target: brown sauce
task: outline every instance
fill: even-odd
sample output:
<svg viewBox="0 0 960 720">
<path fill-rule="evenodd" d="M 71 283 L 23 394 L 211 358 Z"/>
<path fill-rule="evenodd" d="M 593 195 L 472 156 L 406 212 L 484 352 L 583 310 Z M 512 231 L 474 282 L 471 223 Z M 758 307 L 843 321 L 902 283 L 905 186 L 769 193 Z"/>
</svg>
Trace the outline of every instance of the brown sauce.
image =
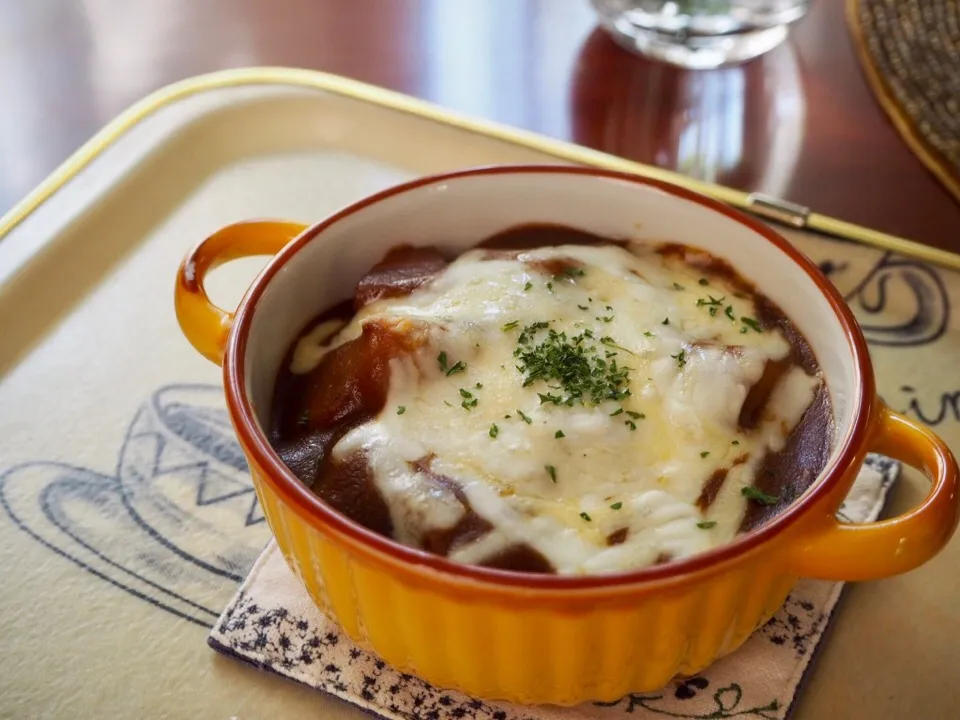
<svg viewBox="0 0 960 720">
<path fill-rule="evenodd" d="M 581 268 L 582 264 L 577 260 L 570 258 L 551 258 L 547 259 L 535 259 L 526 263 L 536 271 L 549 276 L 556 280 L 573 279 L 575 273 Z"/>
<path fill-rule="evenodd" d="M 298 478 L 331 507 L 373 531 L 389 537 L 394 533 L 389 508 L 374 482 L 363 453 L 356 453 L 342 461 L 331 459 L 332 448 L 349 431 L 380 414 L 388 395 L 389 360 L 414 351 L 422 340 L 415 329 L 399 331 L 381 321 L 367 322 L 360 336 L 327 353 L 313 371 L 297 376 L 288 370 L 296 342 L 291 345 L 276 382 L 270 438 L 275 450 Z M 755 486 L 778 500 L 773 506 L 750 501 L 740 530 L 750 530 L 770 519 L 811 484 L 826 463 L 832 439 L 832 413 L 828 392 L 822 387 L 782 451 L 764 458 Z M 740 425 L 748 431 L 759 423 L 775 383 L 791 365 L 798 365 L 812 375 L 818 368 L 810 346 L 777 306 L 759 294 L 727 262 L 684 246 L 667 244 L 657 248 L 661 254 L 678 257 L 713 277 L 722 277 L 740 293 L 753 296 L 762 328 L 780 328 L 792 348 L 790 358 L 782 363 L 769 363 L 760 381 L 750 391 L 740 413 Z M 407 245 L 394 248 L 358 282 L 354 296 L 317 317 L 296 340 L 324 321 L 335 318 L 349 320 L 354 311 L 374 301 L 408 295 L 441 273 L 449 261 L 437 248 L 418 248 Z M 447 487 L 464 506 L 463 517 L 452 528 L 425 530 L 420 539 L 420 548 L 442 556 L 490 531 L 493 527 L 473 510 L 455 480 L 433 472 L 429 457 L 414 464 L 427 481 Z M 508 229 L 479 244 L 494 256 L 516 256 L 523 251 L 544 246 L 624 244 L 574 229 L 548 225 L 529 225 Z M 546 558 L 528 545 L 514 545 L 487 559 L 483 566 L 532 573 L 555 572 Z M 580 266 L 576 260 L 557 259 L 530 263 L 535 271 L 560 279 Z M 696 504 L 703 510 L 708 509 L 719 493 L 729 469 L 720 469 L 707 481 Z M 623 527 L 605 538 L 609 547 L 625 542 L 629 530 Z M 661 554 L 656 563 L 670 562 L 671 556 Z"/>
<path fill-rule="evenodd" d="M 629 528 L 624 527 L 617 530 L 607 536 L 606 541 L 607 546 L 613 546 L 621 544 L 625 542 L 629 535 Z"/>
<path fill-rule="evenodd" d="M 764 458 L 753 483 L 759 490 L 777 500 L 772 504 L 764 504 L 754 501 L 749 502 L 740 529 L 746 531 L 760 526 L 780 512 L 810 486 L 825 466 L 831 451 L 832 432 L 824 432 L 824 428 L 832 428 L 832 411 L 829 395 L 825 387 L 821 384 L 813 400 L 781 451 L 769 454 Z"/>
<path fill-rule="evenodd" d="M 738 424 L 741 428 L 748 430 L 755 429 L 763 418 L 763 413 L 773 392 L 781 380 L 794 365 L 788 358 L 780 361 L 768 361 L 765 365 L 761 377 L 749 390 L 739 413 Z"/>
<path fill-rule="evenodd" d="M 687 266 L 700 270 L 704 275 L 722 278 L 733 287 L 735 291 L 745 295 L 757 295 L 754 286 L 747 281 L 725 260 L 712 255 L 704 251 L 684 245 L 675 243 L 663 243 L 657 247 L 657 252 L 664 257 L 671 257 L 681 260 Z"/>
<path fill-rule="evenodd" d="M 734 459 L 729 468 L 717 468 L 707 480 L 702 489 L 701 493 L 696 502 L 697 507 L 704 511 L 708 510 L 712 506 L 724 484 L 729 474 L 730 470 L 746 462 L 748 458 L 747 455 L 741 455 Z"/>
<path fill-rule="evenodd" d="M 413 463 L 413 468 L 426 477 L 429 481 L 450 491 L 464 508 L 464 516 L 451 528 L 429 530 L 424 535 L 422 541 L 423 549 L 445 556 L 457 545 L 467 543 L 480 537 L 493 529 L 493 526 L 474 511 L 458 483 L 453 479 L 432 470 L 432 457 L 425 457 Z"/>
<path fill-rule="evenodd" d="M 718 468 L 712 474 L 704 485 L 702 489 L 701 493 L 696 502 L 697 507 L 703 510 L 707 510 L 713 504 L 729 473 L 730 468 Z"/>
<path fill-rule="evenodd" d="M 627 243 L 615 239 L 605 238 L 580 230 L 564 226 L 543 223 L 545 224 L 529 224 L 516 226 L 500 232 L 479 243 L 476 247 L 494 250 L 521 251 L 544 247 L 554 247 L 564 245 L 580 245 L 584 246 L 613 245 L 625 246 Z"/>
<path fill-rule="evenodd" d="M 759 324 L 764 328 L 779 328 L 791 347 L 790 363 L 801 366 L 808 374 L 815 374 L 818 369 L 818 364 L 812 349 L 802 335 L 785 315 L 782 310 L 762 294 L 756 293 L 754 295 Z"/>
</svg>

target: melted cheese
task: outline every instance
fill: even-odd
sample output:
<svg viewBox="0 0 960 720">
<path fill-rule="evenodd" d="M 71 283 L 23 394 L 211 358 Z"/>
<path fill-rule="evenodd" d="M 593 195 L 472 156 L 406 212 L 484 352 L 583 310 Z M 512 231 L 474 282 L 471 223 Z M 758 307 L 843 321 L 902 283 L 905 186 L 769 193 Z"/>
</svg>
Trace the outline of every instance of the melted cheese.
<svg viewBox="0 0 960 720">
<path fill-rule="evenodd" d="M 291 373 L 302 374 L 307 373 L 318 365 L 325 354 L 329 351 L 328 342 L 335 334 L 343 328 L 345 323 L 338 319 L 331 319 L 320 323 L 308 333 L 296 344 L 290 366 Z"/>
<path fill-rule="evenodd" d="M 492 525 L 493 531 L 450 550 L 452 560 L 477 564 L 511 546 L 525 543 L 543 555 L 560 574 L 600 573 L 641 567 L 669 558 L 683 558 L 731 540 L 738 531 L 747 505 L 740 489 L 751 484 L 765 454 L 779 450 L 812 401 L 819 381 L 794 366 L 778 384 L 758 428 L 746 434 L 738 427 L 738 414 L 749 389 L 759 380 L 767 361 L 785 359 L 791 347 L 779 331 L 758 332 L 741 319 L 755 316 L 753 302 L 712 277 L 703 284 L 701 271 L 642 248 L 564 246 L 525 252 L 514 258 L 491 259 L 483 250 L 467 251 L 432 281 L 408 296 L 370 303 L 329 343 L 330 327 L 302 338 L 294 356 L 294 372 L 308 372 L 330 348 L 358 336 L 362 325 L 372 319 L 412 319 L 426 325 L 429 341 L 420 351 L 392 362 L 388 402 L 378 417 L 349 431 L 332 450 L 336 459 L 362 451 L 392 514 L 397 539 L 416 546 L 424 531 L 454 527 L 465 511 L 453 495 L 426 481 L 411 463 L 432 456 L 432 472 L 455 479 L 473 510 Z M 593 342 L 601 356 L 629 368 L 629 398 L 569 406 L 542 402 L 538 393 L 554 392 L 542 380 L 525 387 L 514 354 L 523 327 L 542 320 L 570 336 L 589 330 L 595 338 L 611 337 L 617 348 Z M 706 515 L 696 505 L 705 484 L 717 469 L 733 467 Z M 584 268 L 583 276 L 555 278 L 538 268 L 551 259 L 574 260 Z M 442 350 L 449 366 L 465 362 L 466 371 L 448 375 L 437 360 Z M 626 528 L 626 541 L 610 546 L 607 537 Z"/>
</svg>

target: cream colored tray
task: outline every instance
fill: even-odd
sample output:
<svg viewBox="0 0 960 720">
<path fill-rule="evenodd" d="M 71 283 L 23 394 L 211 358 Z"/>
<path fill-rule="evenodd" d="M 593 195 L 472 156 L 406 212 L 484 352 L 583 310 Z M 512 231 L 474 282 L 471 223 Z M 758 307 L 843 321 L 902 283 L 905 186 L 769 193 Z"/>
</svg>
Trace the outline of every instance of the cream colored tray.
<svg viewBox="0 0 960 720">
<path fill-rule="evenodd" d="M 675 179 L 671 175 L 587 150 L 446 114 L 419 102 L 338 78 L 300 71 L 254 70 L 199 78 L 160 92 L 118 119 L 0 222 L 0 557 L 6 580 L 0 587 L 0 717 L 360 717 L 361 713 L 317 693 L 227 660 L 206 648 L 206 632 L 268 536 L 222 409 L 219 370 L 192 351 L 177 329 L 171 300 L 175 267 L 187 248 L 225 223 L 262 215 L 310 222 L 377 189 L 417 175 L 476 164 L 534 162 L 597 164 Z M 798 710 L 799 718 L 948 718 L 960 707 L 960 630 L 958 542 L 926 567 L 904 577 L 851 587 Z M 960 299 L 960 276 L 861 243 L 915 252 L 914 245 L 819 216 L 787 213 L 787 220 L 860 239 L 856 245 L 795 228 L 784 232 L 831 273 L 859 316 L 873 345 L 882 392 L 893 406 L 930 420 L 955 449 L 960 449 L 960 327 L 950 310 Z M 235 302 L 260 265 L 244 261 L 225 267 L 213 278 L 212 295 L 224 305 Z M 905 508 L 925 494 L 923 484 L 905 481 L 896 492 L 895 508 Z M 757 203 L 736 191 L 684 182 L 739 206 Z M 926 260 L 949 266 L 954 257 L 920 250 Z"/>
</svg>

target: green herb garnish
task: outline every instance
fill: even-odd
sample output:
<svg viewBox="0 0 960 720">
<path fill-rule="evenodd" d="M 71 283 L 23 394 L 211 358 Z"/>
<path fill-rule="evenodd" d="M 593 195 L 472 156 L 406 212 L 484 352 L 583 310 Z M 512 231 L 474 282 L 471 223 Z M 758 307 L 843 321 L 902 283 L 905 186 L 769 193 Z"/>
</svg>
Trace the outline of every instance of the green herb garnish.
<svg viewBox="0 0 960 720">
<path fill-rule="evenodd" d="M 624 424 L 629 427 L 631 431 L 635 431 L 637 426 L 636 425 L 632 420 L 628 420 L 624 422 Z"/>
<path fill-rule="evenodd" d="M 666 317 L 662 322 L 661 324 L 664 325 L 669 325 L 670 322 L 669 317 Z"/>
<path fill-rule="evenodd" d="M 731 445 L 739 445 L 740 443 L 740 441 L 738 440 L 733 440 L 732 442 L 731 440 Z"/>
<path fill-rule="evenodd" d="M 523 345 L 529 344 L 538 331 L 549 327 L 549 321 L 539 321 L 526 326 L 518 337 L 518 344 Z M 519 352 L 515 351 L 514 354 L 519 356 Z"/>
<path fill-rule="evenodd" d="M 532 419 L 520 410 L 518 408 L 517 412 L 521 419 L 527 424 L 532 424 Z"/>
<path fill-rule="evenodd" d="M 686 359 L 685 350 L 682 349 L 679 353 L 670 356 L 671 358 L 676 359 L 680 368 L 684 367 L 686 363 Z"/>
<path fill-rule="evenodd" d="M 441 351 L 437 357 L 438 362 L 441 370 L 445 372 L 448 370 L 448 362 L 447 355 L 445 351 Z"/>
<path fill-rule="evenodd" d="M 616 348 L 631 355 L 635 355 L 636 354 L 626 348 L 615 343 L 612 337 L 608 336 L 604 336 L 600 338 L 601 344 L 611 347 Z M 592 337 L 592 332 L 589 336 Z"/>
<path fill-rule="evenodd" d="M 473 394 L 465 389 L 461 388 L 459 390 L 460 395 L 464 398 L 469 399 L 473 397 Z"/>
<path fill-rule="evenodd" d="M 562 430 L 557 430 L 554 437 L 558 439 L 566 437 Z"/>
<path fill-rule="evenodd" d="M 452 366 L 447 370 L 446 375 L 449 376 L 465 371 L 467 367 L 465 362 L 459 361 Z"/>
<path fill-rule="evenodd" d="M 699 454 L 701 458 L 705 458 L 709 456 L 711 452 L 707 451 L 703 451 Z"/>
<path fill-rule="evenodd" d="M 626 411 L 627 415 L 634 419 L 639 419 L 646 418 L 644 414 L 633 411 Z"/>
<path fill-rule="evenodd" d="M 501 328 L 502 331 L 509 331 L 515 328 L 519 325 L 519 320 L 514 320 L 504 324 Z"/>
<path fill-rule="evenodd" d="M 649 337 L 654 337 L 654 333 L 650 331 L 646 331 L 642 334 L 646 337 L 651 338 Z"/>
<path fill-rule="evenodd" d="M 727 317 L 732 321 L 735 321 L 735 318 L 732 305 L 727 305 L 724 312 Z"/>
<path fill-rule="evenodd" d="M 684 287 L 678 283 L 674 282 L 673 284 L 673 288 L 678 291 L 680 291 L 684 290 Z"/>
<path fill-rule="evenodd" d="M 711 529 L 717 525 L 717 521 L 701 521 L 696 523 L 697 527 L 701 529 Z"/>
<path fill-rule="evenodd" d="M 398 406 L 397 411 L 397 415 L 402 415 L 404 414 L 406 410 L 405 406 L 400 405 L 402 406 Z"/>
<path fill-rule="evenodd" d="M 553 483 L 557 483 L 557 472 L 555 466 L 551 465 L 544 465 L 545 469 L 547 472 Z"/>
<path fill-rule="evenodd" d="M 496 438 L 499 433 L 499 427 L 495 424 L 491 424 L 488 433 L 491 438 Z"/>
<path fill-rule="evenodd" d="M 610 508 L 614 510 L 619 510 L 621 509 L 623 505 L 622 501 L 618 501 L 610 505 Z"/>
<path fill-rule="evenodd" d="M 594 335 L 587 331 L 571 337 L 564 332 L 548 329 L 548 322 L 540 322 L 526 327 L 518 339 L 519 344 L 514 353 L 518 360 L 517 369 L 524 375 L 523 386 L 529 386 L 538 381 L 550 382 L 550 387 L 562 391 L 558 397 L 548 396 L 549 401 L 559 405 L 572 406 L 575 402 L 583 405 L 587 403 L 598 404 L 606 400 L 621 400 L 630 395 L 629 384 L 629 368 L 619 366 L 616 360 L 600 357 L 597 348 L 588 342 Z M 547 328 L 547 337 L 534 345 L 537 332 Z"/>
<path fill-rule="evenodd" d="M 588 306 L 580 305 L 578 304 L 577 306 L 580 310 L 585 311 L 589 310 Z"/>
<path fill-rule="evenodd" d="M 746 486 L 741 489 L 742 495 L 751 500 L 754 500 L 764 505 L 774 505 L 779 501 L 780 497 L 767 494 L 754 486 Z"/>
<path fill-rule="evenodd" d="M 587 522 L 591 522 L 591 517 L 586 512 L 582 512 L 581 511 L 580 516 L 583 520 Z"/>
<path fill-rule="evenodd" d="M 759 333 L 763 332 L 762 328 L 757 320 L 753 318 L 747 317 L 741 317 L 741 321 L 747 326 L 755 331 Z"/>
<path fill-rule="evenodd" d="M 709 285 L 709 281 L 705 278 L 700 278 L 698 282 L 701 286 L 705 286 Z"/>
<path fill-rule="evenodd" d="M 613 417 L 621 414 L 624 413 L 624 409 L 621 407 L 614 411 L 614 412 L 610 413 L 610 416 Z"/>
<path fill-rule="evenodd" d="M 475 389 L 482 389 L 483 387 L 482 383 L 478 382 L 475 385 Z"/>
<path fill-rule="evenodd" d="M 461 402 L 461 407 L 468 411 L 473 408 L 477 406 L 478 402 L 478 398 L 473 398 L 471 399 L 466 399 Z"/>
<path fill-rule="evenodd" d="M 525 285 L 524 287 L 524 291 L 529 291 L 533 286 L 532 282 L 528 281 Z"/>
<path fill-rule="evenodd" d="M 702 307 L 706 306 L 714 310 L 712 314 L 716 314 L 716 308 L 722 305 L 725 300 L 725 296 L 721 296 L 720 298 L 715 298 L 711 295 L 707 295 L 708 299 L 698 298 L 696 305 L 698 307 Z"/>
<path fill-rule="evenodd" d="M 548 282 L 546 285 L 548 291 L 552 293 L 553 291 L 553 284 L 552 282 Z"/>
</svg>

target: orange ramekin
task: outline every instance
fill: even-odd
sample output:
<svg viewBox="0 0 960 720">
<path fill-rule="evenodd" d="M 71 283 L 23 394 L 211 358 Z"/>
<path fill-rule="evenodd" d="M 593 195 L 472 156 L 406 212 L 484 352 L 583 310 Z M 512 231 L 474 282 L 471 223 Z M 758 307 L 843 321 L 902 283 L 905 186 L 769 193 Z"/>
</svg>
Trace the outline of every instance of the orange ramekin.
<svg viewBox="0 0 960 720">
<path fill-rule="evenodd" d="M 200 353 L 223 366 L 227 404 L 265 514 L 285 559 L 318 605 L 354 640 L 400 670 L 480 698 L 565 705 L 588 701 L 613 701 L 628 692 L 652 691 L 676 676 L 696 673 L 739 646 L 779 608 L 799 576 L 837 580 L 865 580 L 893 575 L 919 566 L 943 549 L 958 521 L 957 465 L 947 446 L 930 431 L 886 407 L 878 398 L 865 340 L 839 293 L 809 260 L 770 227 L 714 201 L 664 183 L 612 172 L 555 166 L 486 167 L 416 180 L 366 198 L 311 227 L 281 222 L 249 222 L 226 227 L 202 242 L 184 258 L 177 280 L 174 302 L 183 332 Z M 285 350 L 312 316 L 350 294 L 356 281 L 389 247 L 400 243 L 435 244 L 457 252 L 508 226 L 545 221 L 578 227 L 605 236 L 676 241 L 701 247 L 729 261 L 784 309 L 815 349 L 835 406 L 837 447 L 827 466 L 809 490 L 766 524 L 722 546 L 688 559 L 626 573 L 575 577 L 515 573 L 457 564 L 379 536 L 328 507 L 289 472 L 265 436 L 275 378 Z M 922 505 L 898 517 L 865 525 L 839 524 L 834 515 L 855 480 L 868 450 L 885 454 L 922 470 L 933 483 Z M 252 285 L 234 314 L 213 306 L 203 288 L 206 273 L 228 260 L 250 255 L 276 255 Z"/>
</svg>

